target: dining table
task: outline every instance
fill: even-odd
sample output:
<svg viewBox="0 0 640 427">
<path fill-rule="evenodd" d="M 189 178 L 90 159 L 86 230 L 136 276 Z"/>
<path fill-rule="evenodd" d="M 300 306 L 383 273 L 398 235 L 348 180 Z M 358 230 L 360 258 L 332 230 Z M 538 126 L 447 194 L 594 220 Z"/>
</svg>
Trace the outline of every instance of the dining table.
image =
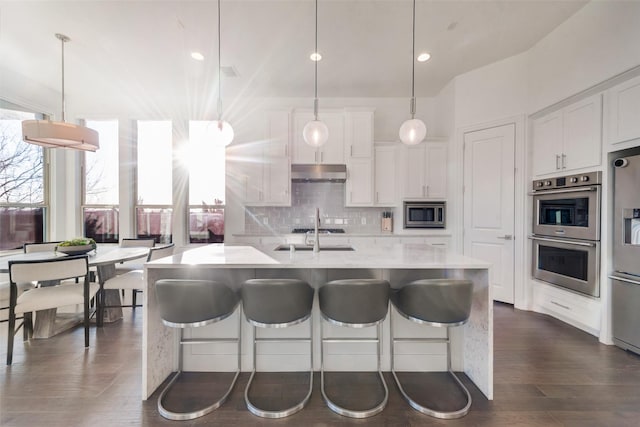
<svg viewBox="0 0 640 427">
<path fill-rule="evenodd" d="M 97 272 L 97 280 L 101 284 L 116 275 L 116 265 L 123 262 L 147 257 L 150 249 L 146 247 L 121 247 L 114 245 L 98 244 L 96 249 L 91 251 L 87 254 L 89 267 L 95 267 Z M 75 313 L 62 315 L 55 309 L 38 311 L 35 318 L 33 334 L 34 338 L 49 338 L 74 326 L 81 322 L 81 316 Z M 96 324 L 101 327 L 104 322 L 114 322 L 121 319 L 123 315 L 119 290 L 105 290 L 105 305 L 111 306 L 104 310 L 103 319 L 96 319 Z M 13 253 L 0 257 L 0 273 L 9 273 L 8 261 L 35 260 L 45 260 L 69 255 L 56 251 L 51 252 Z"/>
</svg>

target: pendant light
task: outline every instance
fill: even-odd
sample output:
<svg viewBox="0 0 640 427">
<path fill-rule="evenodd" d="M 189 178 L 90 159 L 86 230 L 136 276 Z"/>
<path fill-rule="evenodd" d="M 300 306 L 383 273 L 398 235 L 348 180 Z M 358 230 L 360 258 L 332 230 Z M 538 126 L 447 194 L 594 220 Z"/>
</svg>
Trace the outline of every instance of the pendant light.
<svg viewBox="0 0 640 427">
<path fill-rule="evenodd" d="M 85 151 L 96 151 L 99 147 L 99 136 L 97 131 L 86 127 L 65 122 L 65 89 L 64 66 L 64 44 L 70 40 L 70 38 L 62 34 L 55 33 L 55 37 L 61 41 L 62 53 L 62 109 L 61 122 L 56 122 L 49 120 L 27 120 L 22 122 L 22 128 L 23 140 L 28 143 L 49 148 L 70 148 Z"/>
<path fill-rule="evenodd" d="M 318 62 L 321 58 L 318 52 L 317 44 L 318 34 L 318 0 L 315 0 L 315 49 L 312 58 L 315 62 L 314 83 L 314 120 L 308 122 L 303 129 L 303 137 L 305 142 L 312 147 L 320 147 L 328 140 L 328 129 L 326 124 L 318 119 L 318 107 L 317 84 L 317 70 Z"/>
<path fill-rule="evenodd" d="M 416 103 L 415 96 L 415 0 L 413 0 L 413 19 L 412 42 L 412 95 L 410 105 L 410 109 L 411 119 L 405 121 L 401 126 L 399 130 L 399 137 L 403 144 L 410 145 L 415 145 L 420 143 L 426 136 L 427 129 L 423 121 L 415 118 Z"/>
<path fill-rule="evenodd" d="M 213 137 L 214 143 L 218 144 L 229 145 L 233 141 L 234 135 L 233 129 L 229 123 L 223 120 L 223 113 L 221 91 L 221 81 L 222 77 L 221 68 L 221 23 L 220 4 L 220 0 L 217 1 L 218 12 L 218 99 L 217 108 L 218 118 L 214 123 Z"/>
</svg>

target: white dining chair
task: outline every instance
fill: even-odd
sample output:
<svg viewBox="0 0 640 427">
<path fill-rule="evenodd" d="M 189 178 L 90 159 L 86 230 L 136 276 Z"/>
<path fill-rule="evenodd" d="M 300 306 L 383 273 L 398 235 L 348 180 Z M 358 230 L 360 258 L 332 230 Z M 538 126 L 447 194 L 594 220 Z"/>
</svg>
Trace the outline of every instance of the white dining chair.
<svg viewBox="0 0 640 427">
<path fill-rule="evenodd" d="M 51 241 L 53 242 L 30 243 L 25 243 L 23 246 L 24 253 L 45 252 L 54 252 L 59 244 L 63 242 L 60 241 Z"/>
<path fill-rule="evenodd" d="M 133 270 L 121 275 L 117 275 L 112 278 L 107 280 L 101 285 L 99 301 L 100 300 L 98 316 L 102 315 L 103 309 L 113 307 L 105 305 L 104 290 L 112 289 L 129 290 L 141 292 L 146 288 L 146 281 L 144 275 L 144 268 L 142 264 L 142 268 L 138 270 Z M 148 262 L 173 255 L 175 246 L 173 243 L 165 246 L 151 248 L 146 261 Z M 136 304 L 136 298 L 134 293 L 131 305 L 119 305 L 122 307 L 131 307 L 133 308 L 142 306 Z"/>
<path fill-rule="evenodd" d="M 144 247 L 153 248 L 155 245 L 155 239 L 151 238 L 123 238 L 120 242 L 119 246 L 124 248 L 129 247 Z M 143 269 L 143 263 L 138 260 L 134 260 L 121 263 L 116 266 L 116 275 L 121 275 L 129 272 Z M 136 299 L 137 290 L 133 289 L 132 292 L 132 300 Z M 125 293 L 124 288 L 122 291 L 122 296 L 124 299 Z"/>
<path fill-rule="evenodd" d="M 0 274 L 0 323 L 8 322 L 8 312 L 10 304 L 10 284 L 8 274 Z M 30 282 L 23 283 L 17 283 L 17 292 L 18 296 L 27 290 L 34 288 L 34 284 Z"/>
<path fill-rule="evenodd" d="M 88 273 L 88 256 L 65 257 L 43 260 L 9 261 L 10 295 L 7 341 L 7 365 L 11 365 L 13 356 L 14 338 L 15 334 L 22 326 L 25 340 L 31 337 L 33 332 L 33 312 L 72 305 L 82 305 L 84 309 L 84 316 L 85 347 L 89 347 L 89 300 L 95 295 L 99 288 L 97 284 L 90 283 Z M 19 295 L 18 284 L 27 282 L 47 282 L 48 286 L 44 286 L 27 290 Z M 82 282 L 77 284 L 51 285 L 53 283 L 77 277 L 83 277 Z M 16 321 L 19 314 L 23 315 L 23 322 L 16 329 Z"/>
</svg>

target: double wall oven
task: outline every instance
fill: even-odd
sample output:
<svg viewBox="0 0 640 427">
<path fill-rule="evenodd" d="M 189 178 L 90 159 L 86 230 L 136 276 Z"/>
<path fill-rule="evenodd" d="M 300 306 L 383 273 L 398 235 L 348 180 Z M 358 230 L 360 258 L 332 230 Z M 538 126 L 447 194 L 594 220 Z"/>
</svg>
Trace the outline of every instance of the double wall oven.
<svg viewBox="0 0 640 427">
<path fill-rule="evenodd" d="M 577 292 L 596 297 L 600 295 L 599 279 L 600 255 L 600 217 L 601 195 L 601 172 L 593 172 L 583 174 L 551 178 L 534 181 L 531 194 L 533 198 L 533 215 L 532 256 L 533 277 L 540 280 Z"/>
</svg>

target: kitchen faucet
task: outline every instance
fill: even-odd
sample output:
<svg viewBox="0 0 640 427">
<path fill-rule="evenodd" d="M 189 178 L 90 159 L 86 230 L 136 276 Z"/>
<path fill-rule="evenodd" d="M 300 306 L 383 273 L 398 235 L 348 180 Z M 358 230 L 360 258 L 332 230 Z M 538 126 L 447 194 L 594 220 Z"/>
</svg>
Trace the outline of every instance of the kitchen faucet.
<svg viewBox="0 0 640 427">
<path fill-rule="evenodd" d="M 319 232 L 320 218 L 319 209 L 320 208 L 316 207 L 315 215 L 314 228 L 314 241 L 313 252 L 317 254 L 320 250 L 319 245 Z"/>
</svg>

